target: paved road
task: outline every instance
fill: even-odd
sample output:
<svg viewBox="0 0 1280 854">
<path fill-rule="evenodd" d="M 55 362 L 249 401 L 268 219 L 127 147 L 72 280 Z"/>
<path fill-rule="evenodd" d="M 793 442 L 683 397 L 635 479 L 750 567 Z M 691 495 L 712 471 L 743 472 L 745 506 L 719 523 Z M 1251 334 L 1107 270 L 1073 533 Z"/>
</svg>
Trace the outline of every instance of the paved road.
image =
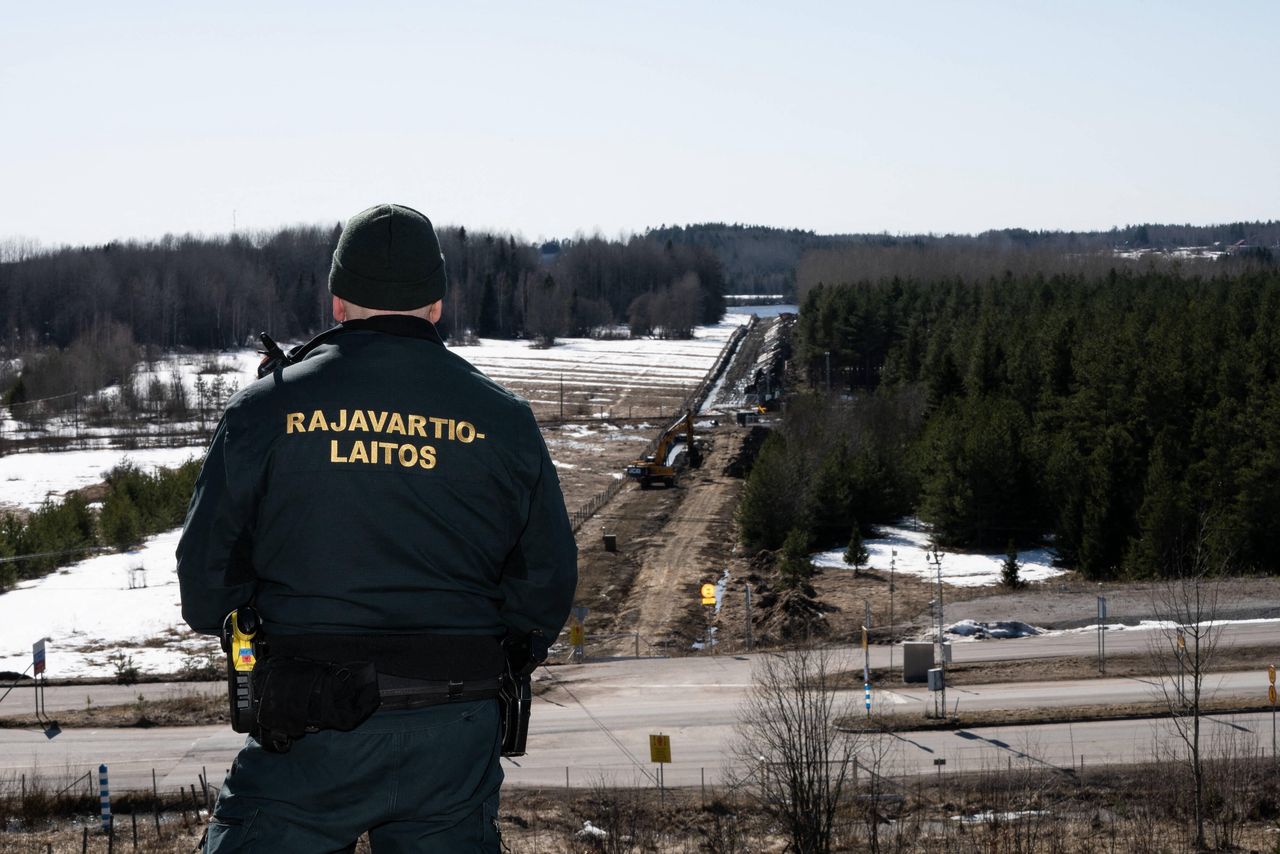
<svg viewBox="0 0 1280 854">
<path fill-rule="evenodd" d="M 624 784 L 647 782 L 647 735 L 660 731 L 671 735 L 674 762 L 665 777 L 672 786 L 724 780 L 729 766 L 743 767 L 733 756 L 739 707 L 751 684 L 751 657 L 709 656 L 699 658 L 624 660 L 543 670 L 544 691 L 536 702 L 530 740 L 533 754 L 507 765 L 508 779 L 515 785 L 564 785 L 566 767 L 571 785 L 584 786 L 603 780 Z M 50 742 L 38 731 L 0 730 L 0 781 L 34 773 L 50 778 L 71 780 L 103 761 L 109 764 L 115 788 L 149 788 L 153 768 L 162 787 L 190 786 L 205 768 L 218 781 L 243 739 L 221 726 L 187 728 L 68 730 Z M 1014 762 L 1073 766 L 1083 755 L 1086 766 L 1151 758 L 1164 725 L 1146 720 L 1065 725 L 911 734 L 891 738 L 885 769 L 904 774 L 934 772 L 934 758 L 946 758 L 948 772 Z M 1028 707 L 1153 699 L 1153 685 L 1137 679 L 1099 679 L 954 687 L 950 695 L 968 709 Z M 1215 675 L 1206 687 L 1211 694 L 1265 692 L 1265 676 L 1260 673 Z M 1259 733 L 1265 744 L 1270 740 L 1270 716 L 1244 715 L 1211 725 L 1210 732 Z M 881 707 L 915 710 L 927 701 L 923 689 L 902 687 L 876 694 Z M 847 692 L 839 699 L 856 709 L 861 705 L 861 692 Z M 73 698 L 72 688 L 59 690 L 58 697 Z M 213 683 L 186 690 L 219 690 Z M 851 662 L 861 653 L 847 653 Z"/>
<path fill-rule="evenodd" d="M 953 643 L 953 660 L 958 663 L 1073 656 L 1094 660 L 1096 656 L 1096 635 L 1092 633 L 1069 633 L 1012 640 L 961 642 Z M 706 672 L 733 672 L 732 680 L 745 685 L 749 680 L 749 666 L 733 671 L 733 660 L 745 661 L 748 657 L 727 655 L 671 659 L 622 659 L 591 663 L 583 673 L 589 673 L 591 681 L 605 684 L 626 683 L 669 667 L 684 673 L 685 682 L 703 684 Z M 69 709 L 130 703 L 136 701 L 139 695 L 152 699 L 192 692 L 220 693 L 224 688 L 221 682 L 200 683 L 185 682 L 144 684 L 129 686 L 105 685 L 50 686 L 45 693 L 46 708 L 51 712 Z M 1258 647 L 1280 645 L 1280 620 L 1229 624 L 1222 634 L 1222 646 Z M 1147 652 L 1153 632 L 1128 630 L 1107 633 L 1107 655 Z M 20 684 L 0 705 L 0 716 L 28 715 L 33 706 L 30 684 Z M 890 652 L 887 646 L 872 646 L 871 662 L 874 667 L 888 667 Z M 846 651 L 843 666 L 860 667 L 862 663 L 861 650 Z M 564 678 L 580 681 L 583 677 L 571 667 L 555 669 Z M 900 649 L 894 653 L 894 664 L 901 665 L 902 655 Z M 1259 661 L 1259 672 L 1269 662 Z M 1096 685 L 1095 679 L 1083 684 Z"/>
<path fill-rule="evenodd" d="M 150 700 L 187 696 L 195 693 L 206 694 L 225 694 L 226 682 L 176 682 L 171 683 L 149 683 L 130 685 L 114 685 L 116 684 L 52 686 L 45 689 L 44 695 L 45 710 L 56 717 L 56 713 L 64 710 L 129 704 L 137 701 L 140 696 Z M 0 704 L 0 717 L 30 716 L 34 710 L 34 691 L 30 681 L 19 684 Z M 6 693 L 0 688 L 0 695 Z"/>
</svg>

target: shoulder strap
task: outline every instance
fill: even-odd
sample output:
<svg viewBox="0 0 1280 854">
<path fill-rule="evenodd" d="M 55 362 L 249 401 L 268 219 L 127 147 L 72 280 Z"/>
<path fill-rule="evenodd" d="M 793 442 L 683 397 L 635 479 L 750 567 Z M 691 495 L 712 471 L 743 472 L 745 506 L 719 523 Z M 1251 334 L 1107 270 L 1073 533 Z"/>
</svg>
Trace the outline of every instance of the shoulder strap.
<svg viewBox="0 0 1280 854">
<path fill-rule="evenodd" d="M 266 332 L 262 332 L 259 336 L 265 349 L 259 351 L 264 355 L 257 369 L 258 379 L 299 361 L 321 344 L 345 328 L 341 325 L 337 325 L 320 333 L 307 342 L 290 349 L 286 354 Z"/>
</svg>

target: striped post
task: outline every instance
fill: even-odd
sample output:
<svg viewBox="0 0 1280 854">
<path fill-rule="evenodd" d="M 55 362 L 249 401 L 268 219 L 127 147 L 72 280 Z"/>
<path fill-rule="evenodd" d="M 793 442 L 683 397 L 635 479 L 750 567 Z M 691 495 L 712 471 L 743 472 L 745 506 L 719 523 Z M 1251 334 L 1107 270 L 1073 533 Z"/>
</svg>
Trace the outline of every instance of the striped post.
<svg viewBox="0 0 1280 854">
<path fill-rule="evenodd" d="M 871 691 L 869 682 L 864 682 L 865 706 L 868 718 L 870 716 L 871 704 Z"/>
<path fill-rule="evenodd" d="M 105 764 L 100 764 L 99 769 L 99 777 L 102 831 L 107 832 L 110 830 L 112 821 L 109 790 L 108 783 L 108 766 Z"/>
</svg>

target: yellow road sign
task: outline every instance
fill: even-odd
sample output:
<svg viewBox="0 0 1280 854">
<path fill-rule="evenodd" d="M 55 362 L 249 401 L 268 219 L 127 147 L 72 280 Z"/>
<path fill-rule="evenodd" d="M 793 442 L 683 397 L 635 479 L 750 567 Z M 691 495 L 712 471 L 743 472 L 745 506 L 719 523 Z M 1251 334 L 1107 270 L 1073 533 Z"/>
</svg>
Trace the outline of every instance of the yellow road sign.
<svg viewBox="0 0 1280 854">
<path fill-rule="evenodd" d="M 651 734 L 649 738 L 651 762 L 658 763 L 672 763 L 669 735 L 655 734 Z"/>
<path fill-rule="evenodd" d="M 573 623 L 570 627 L 570 646 L 582 646 L 584 641 L 584 631 L 582 625 Z"/>
<path fill-rule="evenodd" d="M 714 584 L 708 583 L 701 586 L 701 597 L 703 605 L 714 605 L 716 602 L 716 588 Z"/>
<path fill-rule="evenodd" d="M 1277 694 L 1276 689 L 1274 685 L 1270 685 L 1268 691 L 1268 695 L 1269 703 L 1276 706 L 1277 698 Z"/>
<path fill-rule="evenodd" d="M 1274 685 L 1276 681 L 1276 668 L 1274 664 L 1270 664 L 1272 665 L 1268 665 L 1268 677 L 1270 685 Z"/>
</svg>

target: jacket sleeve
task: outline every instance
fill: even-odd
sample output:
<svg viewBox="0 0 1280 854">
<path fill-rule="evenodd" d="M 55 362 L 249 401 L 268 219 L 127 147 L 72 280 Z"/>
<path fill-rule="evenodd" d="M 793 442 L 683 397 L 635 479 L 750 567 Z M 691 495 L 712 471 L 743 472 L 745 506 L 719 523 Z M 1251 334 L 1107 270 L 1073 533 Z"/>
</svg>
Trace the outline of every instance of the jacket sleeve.
<svg viewBox="0 0 1280 854">
<path fill-rule="evenodd" d="M 245 458 L 246 433 L 235 428 L 234 410 L 230 405 L 217 429 L 197 480 L 176 553 L 183 617 L 196 632 L 219 635 L 225 616 L 232 610 L 248 603 L 254 593 L 255 581 L 251 558 L 256 499 L 256 472 L 261 471 L 264 461 Z"/>
<path fill-rule="evenodd" d="M 577 550 L 556 472 L 537 426 L 530 413 L 529 427 L 536 442 L 537 467 L 530 498 L 528 515 L 515 547 L 504 564 L 501 586 L 503 620 L 512 633 L 523 634 L 535 629 L 541 630 L 549 644 L 554 641 L 564 625 L 572 605 L 577 583 Z"/>
</svg>

